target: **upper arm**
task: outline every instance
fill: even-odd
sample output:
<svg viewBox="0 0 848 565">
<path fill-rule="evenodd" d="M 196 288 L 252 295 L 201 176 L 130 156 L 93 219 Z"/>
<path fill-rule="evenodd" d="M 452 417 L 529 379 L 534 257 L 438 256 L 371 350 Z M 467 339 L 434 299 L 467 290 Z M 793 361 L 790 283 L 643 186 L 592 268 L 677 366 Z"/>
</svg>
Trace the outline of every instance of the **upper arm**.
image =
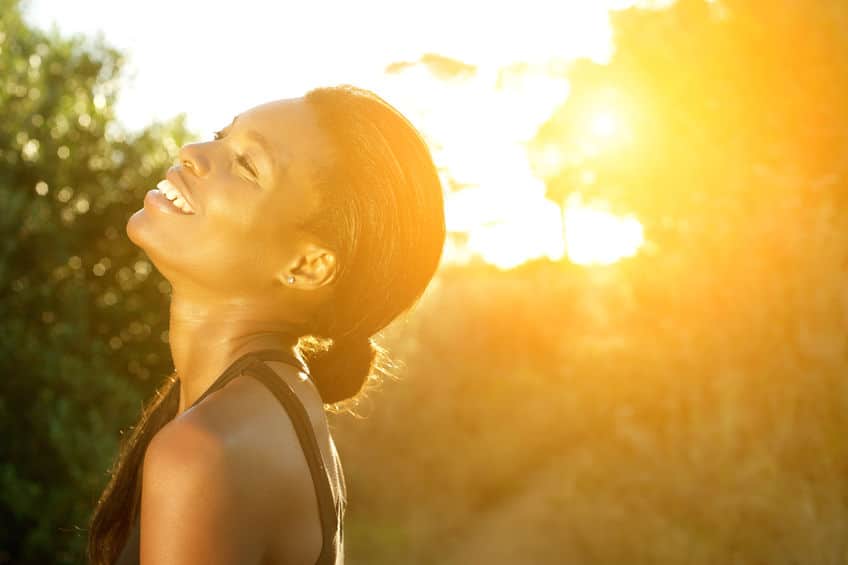
<svg viewBox="0 0 848 565">
<path fill-rule="evenodd" d="M 216 565 L 259 564 L 264 550 L 265 522 L 240 476 L 237 459 L 220 439 L 199 427 L 185 422 L 171 422 L 156 434 L 146 450 L 143 464 L 140 529 L 140 565 L 188 565 L 201 564 Z"/>
</svg>

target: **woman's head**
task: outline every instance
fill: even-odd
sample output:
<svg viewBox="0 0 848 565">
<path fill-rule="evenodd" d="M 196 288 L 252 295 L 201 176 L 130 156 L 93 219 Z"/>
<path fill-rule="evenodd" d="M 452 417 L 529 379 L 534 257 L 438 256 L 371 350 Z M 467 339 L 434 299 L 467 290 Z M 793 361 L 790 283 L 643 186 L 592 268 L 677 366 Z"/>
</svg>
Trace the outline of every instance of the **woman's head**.
<svg viewBox="0 0 848 565">
<path fill-rule="evenodd" d="M 326 290 L 335 266 L 333 253 L 299 228 L 306 218 L 317 212 L 321 203 L 312 180 L 316 164 L 329 162 L 329 139 L 318 126 L 314 110 L 300 98 L 266 103 L 240 114 L 212 140 L 186 145 L 179 152 L 180 165 L 169 170 L 167 178 L 185 200 L 192 214 L 182 213 L 159 190 L 147 193 L 143 208 L 131 217 L 127 225 L 128 236 L 147 252 L 160 270 L 176 286 L 200 290 L 220 300 L 236 299 L 278 304 L 280 311 L 293 316 L 292 303 L 304 298 L 315 300 L 314 293 L 296 297 L 294 290 Z M 296 276 L 294 285 L 282 285 L 290 275 Z M 298 264 L 305 259 L 309 265 Z"/>
<path fill-rule="evenodd" d="M 442 188 L 428 148 L 416 129 L 395 109 L 373 93 L 350 86 L 312 89 L 304 97 L 265 103 L 242 113 L 212 140 L 182 147 L 179 166 L 171 169 L 167 177 L 187 201 L 190 215 L 177 210 L 158 191 L 147 195 L 144 206 L 127 223 L 128 236 L 144 249 L 176 289 L 184 288 L 221 301 L 255 302 L 259 310 L 296 328 L 299 335 L 333 339 L 334 345 L 327 352 L 313 345 L 308 351 L 310 371 L 327 403 L 354 396 L 365 382 L 376 354 L 368 338 L 414 304 L 430 280 L 441 257 L 445 234 Z"/>
</svg>

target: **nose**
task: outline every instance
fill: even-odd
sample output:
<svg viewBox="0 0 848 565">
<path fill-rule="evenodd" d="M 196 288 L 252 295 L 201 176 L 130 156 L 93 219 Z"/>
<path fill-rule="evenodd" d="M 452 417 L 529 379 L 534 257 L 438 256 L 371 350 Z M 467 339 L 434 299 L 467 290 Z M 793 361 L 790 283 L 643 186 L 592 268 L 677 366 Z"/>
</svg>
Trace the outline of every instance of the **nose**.
<svg viewBox="0 0 848 565">
<path fill-rule="evenodd" d="M 182 167 L 191 171 L 194 175 L 202 177 L 206 175 L 209 169 L 209 162 L 207 157 L 201 147 L 202 143 L 192 143 L 184 146 L 179 150 L 178 157 Z"/>
</svg>

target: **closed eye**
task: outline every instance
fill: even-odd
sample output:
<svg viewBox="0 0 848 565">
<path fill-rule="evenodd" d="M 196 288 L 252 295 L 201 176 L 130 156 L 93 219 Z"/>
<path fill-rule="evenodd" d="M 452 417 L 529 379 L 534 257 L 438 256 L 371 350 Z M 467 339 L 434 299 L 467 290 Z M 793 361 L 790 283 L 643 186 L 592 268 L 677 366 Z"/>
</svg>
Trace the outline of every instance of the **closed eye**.
<svg viewBox="0 0 848 565">
<path fill-rule="evenodd" d="M 240 164 L 247 170 L 256 178 L 258 177 L 258 173 L 255 167 L 249 160 L 248 158 L 243 155 L 236 156 L 236 161 Z M 225 136 L 224 130 L 219 130 L 214 132 L 213 133 L 213 139 L 217 141 L 223 139 Z"/>
<path fill-rule="evenodd" d="M 253 166 L 247 158 L 243 155 L 239 155 L 236 160 L 246 168 L 255 178 L 258 174 Z"/>
</svg>

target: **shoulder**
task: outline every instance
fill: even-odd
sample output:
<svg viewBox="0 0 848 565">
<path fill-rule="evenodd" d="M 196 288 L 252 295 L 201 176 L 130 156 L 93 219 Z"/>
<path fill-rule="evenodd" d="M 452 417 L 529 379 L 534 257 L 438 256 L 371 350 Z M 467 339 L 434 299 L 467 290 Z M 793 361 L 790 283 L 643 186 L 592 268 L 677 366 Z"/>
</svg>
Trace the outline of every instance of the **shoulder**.
<svg viewBox="0 0 848 565">
<path fill-rule="evenodd" d="M 242 514 L 254 511 L 239 494 L 245 488 L 239 477 L 239 469 L 233 452 L 221 438 L 192 422 L 174 421 L 162 428 L 152 439 L 145 452 L 142 468 L 142 521 L 155 515 L 157 519 L 170 518 L 187 520 L 192 518 L 187 507 L 189 500 L 196 498 L 198 513 L 214 511 L 219 514 L 222 510 Z"/>
<path fill-rule="evenodd" d="M 273 415 L 262 392 L 249 377 L 241 376 L 165 426 L 155 434 L 146 450 L 142 469 L 141 538 L 142 554 L 154 556 L 150 563 L 258 563 L 256 552 L 265 548 L 284 516 L 297 516 L 303 504 L 301 492 L 304 469 L 298 466 L 298 457 L 303 458 L 292 422 Z M 186 561 L 173 560 L 172 555 L 186 555 Z M 209 551 L 210 555 L 200 558 L 198 551 Z"/>
<path fill-rule="evenodd" d="M 301 450 L 293 423 L 274 396 L 263 384 L 245 374 L 237 377 L 190 410 L 181 414 L 156 433 L 148 446 L 144 461 L 145 468 L 151 462 L 158 468 L 167 468 L 170 473 L 178 472 L 196 480 L 232 481 L 231 488 L 252 488 L 267 497 L 268 489 L 283 484 L 279 479 L 290 479 L 294 469 L 286 465 Z"/>
<path fill-rule="evenodd" d="M 235 463 L 232 446 L 228 446 L 225 437 L 217 433 L 214 428 L 195 418 L 178 418 L 168 423 L 154 435 L 145 452 L 143 467 L 144 476 L 167 469 L 174 479 L 196 477 L 205 470 L 232 471 L 226 468 Z"/>
<path fill-rule="evenodd" d="M 173 421 L 156 434 L 146 450 L 142 470 L 141 513 L 141 536 L 140 543 L 142 563 L 257 563 L 266 542 L 261 528 L 244 528 L 243 523 L 260 524 L 264 522 L 263 507 L 252 503 L 252 497 L 247 484 L 239 476 L 240 468 L 232 450 L 218 437 L 201 427 L 182 421 Z"/>
</svg>

